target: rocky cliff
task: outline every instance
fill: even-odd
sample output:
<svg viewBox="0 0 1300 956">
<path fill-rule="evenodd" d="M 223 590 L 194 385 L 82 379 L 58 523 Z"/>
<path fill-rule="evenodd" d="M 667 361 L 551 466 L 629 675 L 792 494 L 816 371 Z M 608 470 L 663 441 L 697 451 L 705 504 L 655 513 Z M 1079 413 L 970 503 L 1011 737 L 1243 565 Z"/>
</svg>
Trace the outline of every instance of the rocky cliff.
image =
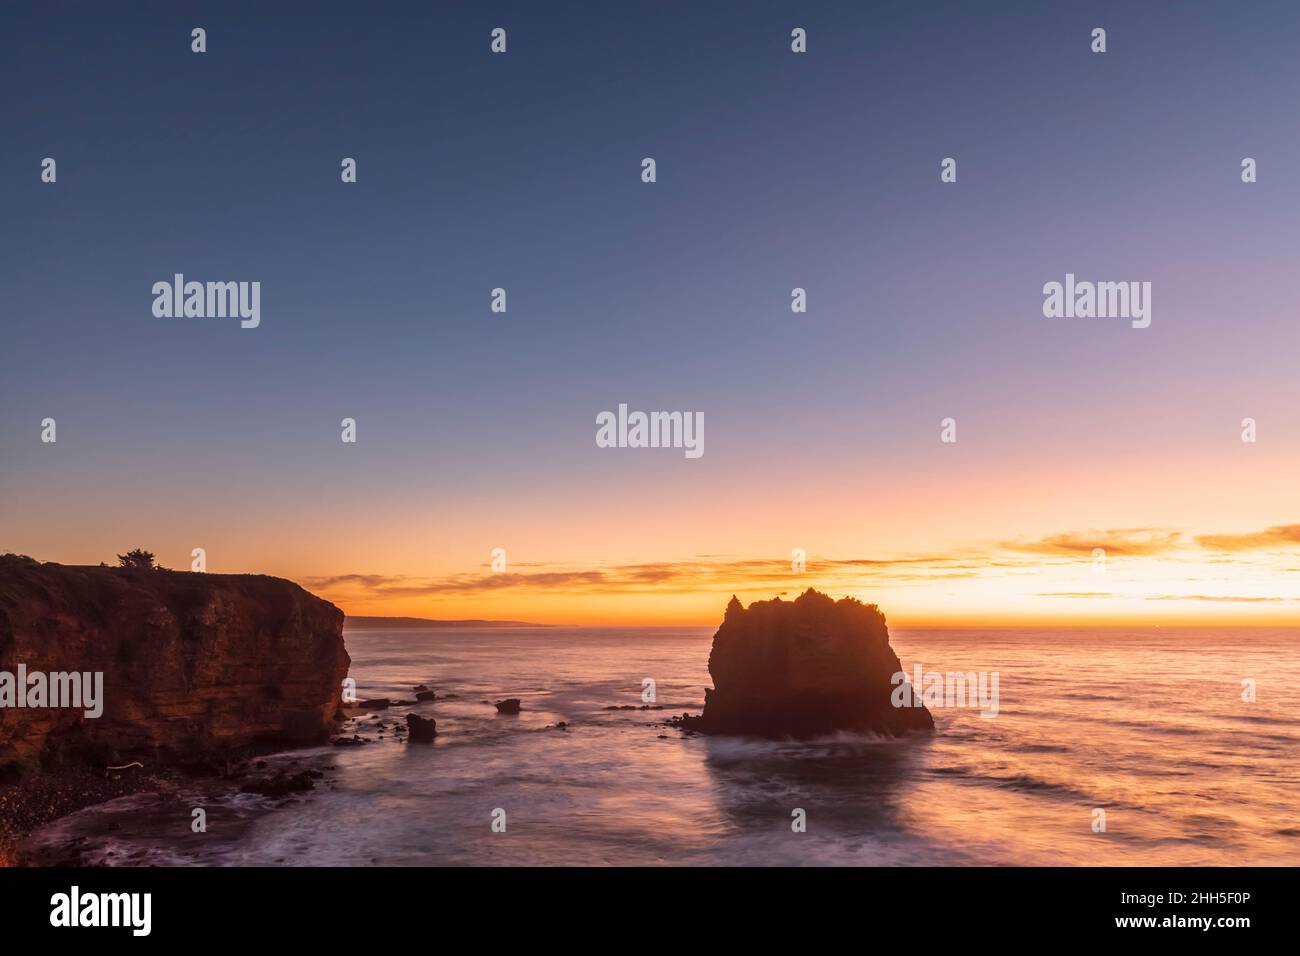
<svg viewBox="0 0 1300 956">
<path fill-rule="evenodd" d="M 877 607 L 846 598 L 837 602 L 811 588 L 792 603 L 778 599 L 753 603 L 746 610 L 734 596 L 713 641 L 708 667 L 715 686 L 707 691 L 703 715 L 681 719 L 679 726 L 704 733 L 741 734 L 776 738 L 813 736 L 840 730 L 863 731 L 893 735 L 934 728 L 933 718 L 924 706 L 894 707 L 891 701 L 895 675 L 903 671 L 899 659 L 890 646 L 885 619 Z"/>
<path fill-rule="evenodd" d="M 343 612 L 289 581 L 265 576 L 207 574 L 45 564 L 12 555 L 0 557 L 0 677 L 11 689 L 21 664 L 27 673 L 102 673 L 102 715 L 90 719 L 82 708 L 0 706 L 0 772 L 72 764 L 110 765 L 138 759 L 151 764 L 199 760 L 250 747 L 322 742 L 328 733 L 350 662 L 342 640 Z"/>
</svg>

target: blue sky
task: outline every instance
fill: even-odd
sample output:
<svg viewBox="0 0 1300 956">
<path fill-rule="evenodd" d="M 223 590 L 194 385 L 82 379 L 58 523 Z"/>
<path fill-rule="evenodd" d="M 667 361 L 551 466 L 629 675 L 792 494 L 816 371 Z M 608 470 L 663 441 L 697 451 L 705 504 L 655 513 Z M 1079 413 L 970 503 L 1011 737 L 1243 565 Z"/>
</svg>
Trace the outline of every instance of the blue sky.
<svg viewBox="0 0 1300 956">
<path fill-rule="evenodd" d="M 429 563 L 448 566 L 486 550 L 461 532 L 523 536 L 538 558 L 594 562 L 647 549 L 663 560 L 810 537 L 843 554 L 861 540 L 894 551 L 994 532 L 971 517 L 987 484 L 1001 501 L 1042 496 L 1057 472 L 1100 467 L 1106 486 L 1023 517 L 991 508 L 1004 537 L 1148 523 L 1245 534 L 1289 520 L 1272 478 L 1226 486 L 1250 503 L 1215 514 L 1142 479 L 1156 461 L 1199 476 L 1238 451 L 1237 422 L 1255 414 L 1268 440 L 1248 477 L 1289 466 L 1300 431 L 1294 267 L 1300 138 L 1294 118 L 1300 9 L 1289 3 L 997 4 L 758 3 L 616 4 L 8 4 L 0 15 L 4 131 L 0 149 L 0 262 L 5 288 L 0 375 L 0 528 L 17 549 L 60 560 L 91 560 L 132 529 L 179 550 L 187 537 L 220 535 L 234 569 L 342 573 L 359 528 L 426 507 L 450 536 L 429 546 Z M 595 414 L 619 405 L 704 411 L 708 451 L 702 460 L 603 452 L 593 444 Z M 1065 276 L 1153 282 L 1153 325 L 1043 319 L 1041 286 Z M 153 317 L 150 286 L 178 271 L 195 280 L 260 280 L 263 323 Z M 283 553 L 237 528 L 274 519 L 297 537 L 323 513 L 348 514 L 336 537 Z M 961 464 L 955 472 L 934 437 L 944 415 L 959 419 Z M 942 514 L 906 496 L 948 481 L 965 489 Z M 357 454 L 340 456 L 338 421 L 359 420 Z M 45 415 L 59 420 L 58 458 L 35 440 Z M 711 526 L 703 519 L 739 487 L 745 506 Z M 629 500 L 675 509 L 671 521 L 628 510 Z M 507 28 L 509 53 L 489 54 L 489 30 Z M 1260 182 L 1240 183 L 1241 157 L 1258 158 Z M 808 29 L 809 54 L 790 53 L 791 27 Z M 809 314 L 790 314 L 793 286 L 808 289 Z M 359 183 L 339 182 L 343 156 L 358 159 Z M 509 313 L 490 313 L 489 291 L 507 288 Z M 957 158 L 958 183 L 939 183 L 939 161 Z M 1108 53 L 1089 52 L 1092 27 L 1108 29 Z M 58 159 L 58 184 L 38 180 L 43 157 Z M 191 27 L 207 29 L 208 53 L 190 53 Z M 657 159 L 658 183 L 639 181 L 644 156 Z M 1111 522 L 1115 487 L 1133 489 Z M 899 528 L 874 518 L 894 501 Z M 1201 501 L 1228 493 L 1207 483 Z"/>
</svg>

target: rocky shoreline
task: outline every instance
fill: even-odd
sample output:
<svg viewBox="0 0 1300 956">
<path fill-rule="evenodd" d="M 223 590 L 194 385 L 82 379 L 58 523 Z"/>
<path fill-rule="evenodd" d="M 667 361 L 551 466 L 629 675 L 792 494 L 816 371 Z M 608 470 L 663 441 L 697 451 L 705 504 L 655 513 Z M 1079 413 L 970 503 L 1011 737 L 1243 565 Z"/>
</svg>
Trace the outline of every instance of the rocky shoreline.
<svg viewBox="0 0 1300 956">
<path fill-rule="evenodd" d="M 33 832 L 75 812 L 120 797 L 162 788 L 175 776 L 173 771 L 132 771 L 109 776 L 84 769 L 65 769 L 57 772 L 34 775 L 18 782 L 0 785 L 0 865 L 22 865 L 27 862 L 22 853 L 22 842 Z"/>
<path fill-rule="evenodd" d="M 77 866 L 86 864 L 74 847 L 51 854 L 46 849 L 35 853 L 25 845 L 34 833 L 76 813 L 124 797 L 153 794 L 163 801 L 196 786 L 213 790 L 254 794 L 272 801 L 267 807 L 284 807 L 296 796 L 313 790 L 321 783 L 333 787 L 327 775 L 338 768 L 320 751 L 295 751 L 269 745 L 211 754 L 190 761 L 145 767 L 137 761 L 119 769 L 70 764 L 55 766 L 0 784 L 0 866 Z M 353 704 L 341 703 L 335 708 L 333 733 L 328 742 L 335 747 L 350 747 L 385 742 L 404 744 L 432 744 L 437 735 L 435 718 L 410 711 L 396 715 L 389 710 L 457 698 L 456 694 L 435 693 L 421 683 L 415 692 L 419 700 L 375 698 Z M 510 697 L 511 706 L 503 710 L 489 701 L 482 702 L 501 713 L 518 714 L 519 699 Z M 567 730 L 563 721 L 552 729 Z"/>
<path fill-rule="evenodd" d="M 152 793 L 162 797 L 186 785 L 223 783 L 247 792 L 278 796 L 310 788 L 320 774 L 298 769 L 296 762 L 272 770 L 256 751 L 227 763 L 146 768 L 139 765 L 120 770 L 62 767 L 28 776 L 16 781 L 0 785 L 0 865 L 28 865 L 34 862 L 24 848 L 25 841 L 35 832 L 77 812 L 124 797 Z M 78 865 L 77 859 L 60 860 L 57 865 Z"/>
</svg>

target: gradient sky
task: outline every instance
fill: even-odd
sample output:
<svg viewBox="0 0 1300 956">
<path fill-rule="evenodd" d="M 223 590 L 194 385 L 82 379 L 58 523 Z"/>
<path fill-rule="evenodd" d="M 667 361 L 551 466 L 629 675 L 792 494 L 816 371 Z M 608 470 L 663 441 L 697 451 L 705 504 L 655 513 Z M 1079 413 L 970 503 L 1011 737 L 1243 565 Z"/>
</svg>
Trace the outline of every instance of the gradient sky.
<svg viewBox="0 0 1300 956">
<path fill-rule="evenodd" d="M 0 548 L 67 563 L 97 563 L 139 545 L 180 569 L 204 546 L 210 571 L 287 575 L 353 612 L 595 623 L 715 623 L 732 591 L 748 601 L 813 585 L 878 603 L 894 623 L 1294 623 L 1300 604 L 1300 375 L 1296 375 L 1300 7 L 1293 3 L 890 3 L 532 3 L 22 4 L 0 8 Z M 154 318 L 150 287 L 177 272 L 198 280 L 260 280 L 261 328 L 243 331 L 235 320 Z M 1143 331 L 1117 319 L 1044 319 L 1042 285 L 1065 277 L 1152 282 L 1153 324 Z M 597 448 L 594 416 L 619 406 L 704 412 L 705 453 Z M 510 31 L 506 56 L 487 52 L 494 26 Z M 358 159 L 359 183 L 339 182 L 341 157 Z M 793 26 L 808 29 L 809 54 L 789 52 Z M 809 313 L 790 313 L 792 287 L 808 289 Z M 208 53 L 190 53 L 191 27 L 207 28 Z M 58 444 L 40 443 L 40 419 L 58 420 Z M 509 572 L 489 573 L 491 548 L 507 549 Z M 1258 159 L 1259 183 L 1240 182 L 1242 157 Z M 339 421 L 357 419 L 359 443 L 341 444 Z M 494 286 L 508 289 L 509 312 L 488 311 Z M 958 443 L 940 444 L 939 421 L 956 418 Z M 658 183 L 640 183 L 642 157 L 658 160 Z M 1092 27 L 1108 29 L 1106 54 L 1089 52 Z M 958 183 L 938 181 L 945 156 L 958 159 Z M 38 179 L 45 156 L 58 160 L 57 185 Z M 1240 441 L 1245 416 L 1258 420 L 1258 443 Z M 807 573 L 789 571 L 794 547 L 807 550 Z"/>
</svg>

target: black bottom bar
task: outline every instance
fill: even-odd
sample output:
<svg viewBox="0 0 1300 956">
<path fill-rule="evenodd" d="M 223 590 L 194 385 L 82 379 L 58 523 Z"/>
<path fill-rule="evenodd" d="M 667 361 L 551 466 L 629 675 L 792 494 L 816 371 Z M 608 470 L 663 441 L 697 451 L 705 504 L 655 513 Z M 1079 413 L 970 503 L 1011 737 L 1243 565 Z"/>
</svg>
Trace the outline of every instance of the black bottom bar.
<svg viewBox="0 0 1300 956">
<path fill-rule="evenodd" d="M 444 946 L 453 930 L 472 933 L 461 945 L 494 947 L 511 940 L 530 944 L 588 941 L 610 945 L 664 945 L 714 934 L 771 945 L 770 933 L 806 932 L 815 940 L 835 928 L 874 946 L 883 939 L 914 943 L 964 932 L 969 943 L 1023 930 L 1055 934 L 1060 941 L 1099 937 L 1181 942 L 1194 938 L 1232 943 L 1260 930 L 1282 931 L 1296 875 L 1289 869 L 609 869 L 158 869 L 0 869 L 0 918 L 6 934 L 78 935 L 81 941 L 117 939 L 237 945 L 281 940 L 298 944 L 317 942 L 346 949 L 407 944 Z M 69 924 L 75 885 L 79 907 L 77 922 L 98 917 L 102 894 L 149 894 L 148 937 L 136 937 L 132 925 L 143 926 L 143 908 L 127 909 L 124 897 L 108 901 L 102 912 L 118 912 L 118 927 L 52 926 L 52 918 Z"/>
</svg>

